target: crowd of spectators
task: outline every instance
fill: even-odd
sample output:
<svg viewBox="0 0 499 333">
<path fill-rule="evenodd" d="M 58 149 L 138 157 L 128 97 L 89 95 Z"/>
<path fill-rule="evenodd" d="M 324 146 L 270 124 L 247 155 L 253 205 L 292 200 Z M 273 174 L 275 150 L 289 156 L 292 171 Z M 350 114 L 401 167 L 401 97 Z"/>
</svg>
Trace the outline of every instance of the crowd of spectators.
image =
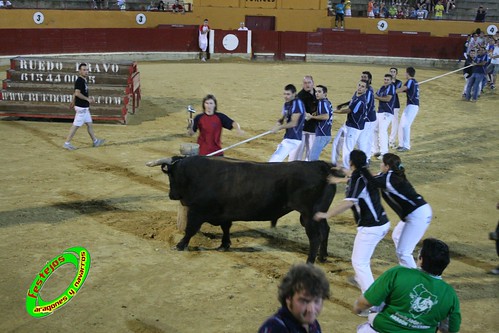
<svg viewBox="0 0 499 333">
<path fill-rule="evenodd" d="M 382 0 L 373 3 L 373 13 L 375 18 L 409 19 L 415 19 L 422 20 L 431 18 L 436 19 L 442 19 L 444 13 L 449 14 L 456 6 L 455 0 Z"/>
<path fill-rule="evenodd" d="M 184 1 L 178 0 L 161 0 L 157 1 L 151 0 L 148 6 L 142 5 L 138 8 L 129 8 L 126 0 L 92 0 L 92 5 L 94 9 L 115 9 L 124 10 L 137 9 L 151 11 L 167 11 L 177 13 L 183 13 L 190 8 L 185 5 Z M 137 7 L 136 3 L 133 4 Z"/>
<path fill-rule="evenodd" d="M 369 0 L 366 8 L 367 12 L 363 15 L 372 18 L 410 19 L 426 20 L 424 19 L 434 19 L 439 20 L 452 14 L 457 7 L 457 0 Z M 329 16 L 337 16 L 337 7 L 343 5 L 345 10 L 345 16 L 351 16 L 351 5 L 350 0 L 334 0 L 329 3 L 328 12 Z M 487 10 L 484 6 L 480 5 L 477 10 L 474 22 L 485 22 Z M 346 14 L 347 6 L 349 14 Z"/>
<path fill-rule="evenodd" d="M 0 0 L 0 8 L 13 8 L 11 1 L 6 1 Z"/>
</svg>

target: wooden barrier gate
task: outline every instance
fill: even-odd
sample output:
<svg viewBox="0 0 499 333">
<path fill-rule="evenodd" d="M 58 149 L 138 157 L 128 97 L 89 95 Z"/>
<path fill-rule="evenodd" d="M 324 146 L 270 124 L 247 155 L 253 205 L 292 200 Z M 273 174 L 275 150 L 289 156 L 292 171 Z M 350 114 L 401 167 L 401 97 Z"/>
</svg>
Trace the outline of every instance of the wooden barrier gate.
<svg viewBox="0 0 499 333">
<path fill-rule="evenodd" d="M 69 107 L 74 91 L 74 83 L 78 76 L 78 67 L 81 62 L 67 59 L 49 59 L 16 57 L 11 60 L 11 65 L 7 72 L 7 79 L 4 80 L 0 94 L 0 116 L 11 116 L 35 118 L 54 118 L 73 119 L 75 114 Z M 127 114 L 136 112 L 140 101 L 140 74 L 137 70 L 136 62 L 107 63 L 103 62 L 86 62 L 89 69 L 87 80 L 89 87 L 89 93 L 96 101 L 89 106 L 94 120 L 116 120 L 126 124 Z"/>
</svg>

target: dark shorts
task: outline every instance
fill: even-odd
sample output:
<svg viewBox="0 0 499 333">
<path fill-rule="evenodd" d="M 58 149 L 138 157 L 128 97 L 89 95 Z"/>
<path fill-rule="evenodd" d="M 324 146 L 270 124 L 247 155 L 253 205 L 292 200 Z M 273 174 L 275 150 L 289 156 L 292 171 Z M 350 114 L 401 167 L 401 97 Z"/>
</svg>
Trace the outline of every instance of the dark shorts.
<svg viewBox="0 0 499 333">
<path fill-rule="evenodd" d="M 336 15 L 336 19 L 337 21 L 340 20 L 344 20 L 344 14 L 337 13 Z"/>
</svg>

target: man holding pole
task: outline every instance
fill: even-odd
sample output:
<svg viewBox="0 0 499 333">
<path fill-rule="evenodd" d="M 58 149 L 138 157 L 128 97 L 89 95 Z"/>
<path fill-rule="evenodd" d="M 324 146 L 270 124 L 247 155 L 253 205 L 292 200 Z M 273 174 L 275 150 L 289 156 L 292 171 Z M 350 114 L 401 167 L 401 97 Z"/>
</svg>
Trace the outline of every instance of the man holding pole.
<svg viewBox="0 0 499 333">
<path fill-rule="evenodd" d="M 474 65 L 471 77 L 470 77 L 466 91 L 466 95 L 465 98 L 467 101 L 476 102 L 480 94 L 481 88 L 481 84 L 485 78 L 486 74 L 486 69 L 489 62 L 489 58 L 484 46 L 479 46 L 478 51 L 478 55 L 473 59 L 472 64 Z M 473 91 L 473 97 L 472 94 L 472 89 Z"/>
<path fill-rule="evenodd" d="M 416 70 L 412 67 L 408 67 L 406 70 L 406 74 L 407 82 L 400 88 L 395 91 L 398 93 L 406 92 L 407 98 L 407 104 L 404 110 L 400 121 L 398 133 L 399 143 L 398 152 L 405 152 L 409 151 L 411 147 L 410 140 L 410 133 L 412 124 L 419 110 L 419 83 L 415 79 Z"/>
<path fill-rule="evenodd" d="M 302 101 L 296 98 L 296 86 L 289 84 L 284 87 L 284 99 L 285 101 L 282 112 L 282 117 L 279 119 L 277 124 L 271 131 L 275 133 L 282 129 L 286 130 L 284 138 L 268 161 L 271 162 L 282 162 L 289 156 L 288 161 L 298 160 L 299 158 L 296 153 L 298 147 L 300 146 L 302 138 L 302 134 L 305 118 L 305 107 Z"/>
</svg>

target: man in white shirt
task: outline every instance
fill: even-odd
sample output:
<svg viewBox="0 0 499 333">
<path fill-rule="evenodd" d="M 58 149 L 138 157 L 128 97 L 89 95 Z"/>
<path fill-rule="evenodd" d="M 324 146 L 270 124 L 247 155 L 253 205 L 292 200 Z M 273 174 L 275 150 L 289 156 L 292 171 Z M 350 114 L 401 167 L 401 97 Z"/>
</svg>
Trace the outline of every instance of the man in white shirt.
<svg viewBox="0 0 499 333">
<path fill-rule="evenodd" d="M 245 27 L 245 23 L 244 22 L 240 22 L 240 27 L 237 29 L 240 31 L 248 31 L 248 29 L 249 28 Z"/>
</svg>

